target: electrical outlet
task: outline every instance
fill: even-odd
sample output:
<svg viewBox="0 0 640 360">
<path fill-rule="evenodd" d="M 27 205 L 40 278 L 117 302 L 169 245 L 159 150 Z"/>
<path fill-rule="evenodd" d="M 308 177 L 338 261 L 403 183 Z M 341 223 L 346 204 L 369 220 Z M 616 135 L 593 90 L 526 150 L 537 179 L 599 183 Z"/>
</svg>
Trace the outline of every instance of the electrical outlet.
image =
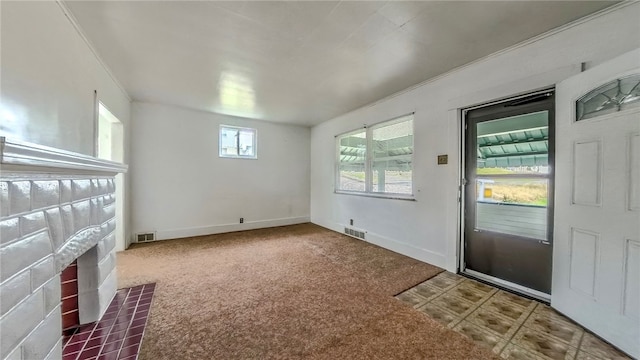
<svg viewBox="0 0 640 360">
<path fill-rule="evenodd" d="M 443 165 L 448 163 L 448 155 L 444 154 L 446 155 L 438 155 L 437 158 L 437 164 L 439 165 Z"/>
<path fill-rule="evenodd" d="M 354 224 L 354 223 L 353 219 L 350 219 L 350 225 L 353 226 Z"/>
<path fill-rule="evenodd" d="M 239 222 L 242 224 L 243 222 L 244 224 L 244 218 L 240 218 Z"/>
</svg>

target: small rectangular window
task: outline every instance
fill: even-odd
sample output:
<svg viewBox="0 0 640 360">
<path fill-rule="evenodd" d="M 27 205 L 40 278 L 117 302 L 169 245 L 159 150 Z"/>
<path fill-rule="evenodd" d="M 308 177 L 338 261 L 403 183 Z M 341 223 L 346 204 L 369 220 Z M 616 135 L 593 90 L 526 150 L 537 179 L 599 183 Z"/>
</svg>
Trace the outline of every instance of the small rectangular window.
<svg viewBox="0 0 640 360">
<path fill-rule="evenodd" d="M 256 142 L 257 133 L 256 129 L 222 125 L 220 126 L 219 149 L 219 157 L 257 159 Z"/>
<path fill-rule="evenodd" d="M 413 198 L 413 174 L 412 170 L 413 152 L 413 114 L 380 123 L 369 128 L 353 131 L 336 137 L 338 150 L 336 185 L 336 192 L 369 193 L 375 195 L 389 197 L 402 197 Z"/>
</svg>

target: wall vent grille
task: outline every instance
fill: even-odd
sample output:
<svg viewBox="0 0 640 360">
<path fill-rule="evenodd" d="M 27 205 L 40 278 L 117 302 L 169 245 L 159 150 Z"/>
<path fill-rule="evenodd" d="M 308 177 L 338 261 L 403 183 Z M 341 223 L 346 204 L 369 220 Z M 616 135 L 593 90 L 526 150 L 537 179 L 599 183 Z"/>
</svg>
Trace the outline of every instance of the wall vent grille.
<svg viewBox="0 0 640 360">
<path fill-rule="evenodd" d="M 355 237 L 361 239 L 365 240 L 365 233 L 364 231 L 360 231 L 345 227 L 344 231 L 347 235 Z"/>
<path fill-rule="evenodd" d="M 142 242 L 146 242 L 155 241 L 155 233 L 140 233 L 142 234 L 137 234 L 137 241 L 138 243 Z"/>
</svg>

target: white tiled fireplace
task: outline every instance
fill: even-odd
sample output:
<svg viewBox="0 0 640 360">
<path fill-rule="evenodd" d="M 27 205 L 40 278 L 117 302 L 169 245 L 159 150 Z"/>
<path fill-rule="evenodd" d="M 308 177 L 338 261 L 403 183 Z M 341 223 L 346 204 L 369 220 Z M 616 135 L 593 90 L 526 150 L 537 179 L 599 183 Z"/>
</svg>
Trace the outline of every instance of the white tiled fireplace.
<svg viewBox="0 0 640 360">
<path fill-rule="evenodd" d="M 99 320 L 115 293 L 117 285 L 115 267 L 115 174 L 126 171 L 127 166 L 82 155 L 26 143 L 10 142 L 2 138 L 2 164 L 0 182 L 0 359 L 61 359 L 62 320 L 60 272 L 77 258 L 78 280 L 78 310 L 81 324 Z"/>
</svg>

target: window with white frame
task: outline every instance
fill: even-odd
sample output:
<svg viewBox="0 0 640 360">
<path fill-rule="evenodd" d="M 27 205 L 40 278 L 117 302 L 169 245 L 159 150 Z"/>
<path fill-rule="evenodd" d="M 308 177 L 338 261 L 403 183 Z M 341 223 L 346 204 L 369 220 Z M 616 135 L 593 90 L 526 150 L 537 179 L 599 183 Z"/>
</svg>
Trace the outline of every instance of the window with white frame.
<svg viewBox="0 0 640 360">
<path fill-rule="evenodd" d="M 256 129 L 222 125 L 220 126 L 219 147 L 219 157 L 257 159 L 256 142 L 257 133 Z"/>
<path fill-rule="evenodd" d="M 363 193 L 393 197 L 413 197 L 413 173 L 412 169 L 413 157 L 413 114 L 404 116 L 380 123 L 370 127 L 343 134 L 336 137 L 336 143 L 338 155 L 337 159 L 336 192 Z"/>
</svg>

